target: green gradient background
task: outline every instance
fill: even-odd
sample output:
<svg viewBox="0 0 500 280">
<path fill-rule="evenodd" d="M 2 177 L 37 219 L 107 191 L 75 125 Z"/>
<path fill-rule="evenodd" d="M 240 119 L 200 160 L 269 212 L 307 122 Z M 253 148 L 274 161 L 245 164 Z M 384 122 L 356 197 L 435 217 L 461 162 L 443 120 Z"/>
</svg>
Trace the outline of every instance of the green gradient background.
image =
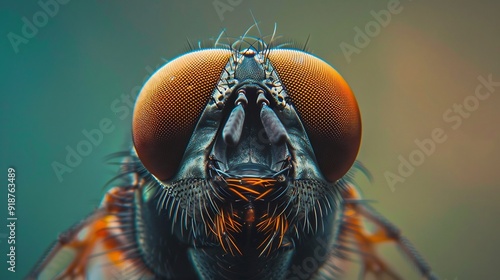
<svg viewBox="0 0 500 280">
<path fill-rule="evenodd" d="M 20 279 L 29 271 L 37 259 L 58 234 L 95 209 L 105 191 L 102 186 L 115 174 L 116 168 L 105 164 L 104 157 L 129 146 L 131 114 L 123 121 L 110 109 L 111 102 L 143 82 L 148 73 L 147 67 L 154 69 L 165 59 L 172 59 L 186 50 L 186 36 L 193 42 L 217 36 L 224 26 L 232 36 L 240 36 L 253 22 L 250 9 L 260 22 L 264 33 L 271 33 L 274 22 L 278 23 L 278 33 L 303 43 L 310 34 L 309 50 L 334 66 L 349 82 L 358 99 L 364 123 L 362 147 L 358 158 L 373 172 L 375 182 L 363 187 L 364 196 L 375 201 L 375 207 L 403 230 L 443 279 L 496 279 L 498 269 L 500 200 L 499 147 L 500 88 L 454 131 L 441 115 L 455 103 L 461 103 L 465 97 L 474 93 L 478 76 L 493 74 L 493 80 L 500 80 L 500 3 L 492 1 L 401 1 L 403 8 L 379 34 L 348 63 L 339 46 L 341 42 L 353 43 L 355 25 L 362 28 L 372 19 L 370 11 L 385 9 L 388 1 L 258 1 L 244 0 L 220 20 L 211 1 L 113 1 L 72 1 L 59 10 L 28 44 L 20 46 L 20 52 L 16 55 L 7 38 L 8 31 L 20 34 L 23 16 L 30 18 L 41 8 L 34 2 L 5 1 L 0 5 L 1 145 L 0 177 L 7 177 L 6 167 L 15 167 L 17 171 L 17 271 L 15 275 L 6 271 L 7 239 L 0 238 L 0 279 Z M 428 138 L 435 127 L 444 128 L 448 138 L 421 166 L 392 192 L 384 178 L 384 171 L 396 172 L 399 155 L 407 156 L 415 147 L 414 140 Z M 50 165 L 54 161 L 64 162 L 66 145 L 73 147 L 84 138 L 81 131 L 97 128 L 102 118 L 110 118 L 116 127 L 72 173 L 66 173 L 60 183 Z M 0 224 L 6 223 L 6 180 L 0 187 Z M 5 226 L 0 226 L 0 234 L 8 232 Z"/>
</svg>

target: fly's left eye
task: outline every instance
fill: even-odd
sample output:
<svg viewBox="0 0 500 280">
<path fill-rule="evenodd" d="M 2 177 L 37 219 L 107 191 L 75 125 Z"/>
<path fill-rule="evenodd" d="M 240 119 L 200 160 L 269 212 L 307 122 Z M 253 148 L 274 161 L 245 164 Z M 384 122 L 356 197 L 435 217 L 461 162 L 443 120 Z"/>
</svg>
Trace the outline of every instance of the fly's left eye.
<svg viewBox="0 0 500 280">
<path fill-rule="evenodd" d="M 303 122 L 315 153 L 318 164 L 324 176 L 330 181 L 335 181 L 339 179 L 350 169 L 358 153 L 361 137 L 361 124 L 360 115 L 357 103 L 352 91 L 342 76 L 332 67 L 317 57 L 298 50 L 276 49 L 270 51 L 268 56 L 283 83 Z"/>
<path fill-rule="evenodd" d="M 135 106 L 133 120 L 133 140 L 136 151 L 141 161 L 148 170 L 160 180 L 167 180 L 173 177 L 177 171 L 186 146 L 197 120 L 213 91 L 221 74 L 231 55 L 231 51 L 220 49 L 212 49 L 192 52 L 177 58 L 159 69 L 147 82 L 142 89 Z"/>
</svg>

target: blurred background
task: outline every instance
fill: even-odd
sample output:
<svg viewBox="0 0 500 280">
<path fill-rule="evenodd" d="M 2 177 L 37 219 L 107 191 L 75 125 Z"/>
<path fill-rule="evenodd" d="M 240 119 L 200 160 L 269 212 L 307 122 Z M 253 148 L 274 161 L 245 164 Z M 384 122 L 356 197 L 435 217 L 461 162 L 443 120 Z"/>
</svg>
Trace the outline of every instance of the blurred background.
<svg viewBox="0 0 500 280">
<path fill-rule="evenodd" d="M 335 67 L 346 79 L 357 96 L 363 120 L 363 137 L 359 158 L 375 177 L 373 183 L 360 179 L 364 196 L 374 201 L 373 206 L 401 229 L 420 251 L 442 279 L 497 279 L 500 220 L 499 198 L 500 132 L 498 128 L 500 99 L 500 57 L 500 36 L 499 3 L 494 1 L 286 1 L 219 0 L 211 1 L 68 1 L 64 4 L 48 0 L 26 2 L 4 1 L 0 5 L 0 55 L 1 173 L 5 178 L 0 189 L 0 222 L 6 223 L 7 167 L 16 168 L 17 261 L 15 274 L 7 271 L 7 227 L 0 225 L 0 279 L 22 279 L 58 235 L 95 209 L 106 189 L 102 186 L 116 174 L 116 167 L 106 164 L 104 158 L 110 154 L 130 147 L 131 106 L 138 89 L 154 70 L 187 50 L 188 43 L 217 37 L 224 27 L 230 36 L 240 36 L 253 22 L 251 10 L 264 34 L 270 34 L 277 22 L 277 33 L 302 44 L 310 35 L 309 50 Z M 87 138 L 83 132 L 99 129 L 101 120 L 111 122 L 112 132 L 103 133 L 102 140 L 89 147 L 80 146 Z M 65 164 L 68 151 L 79 146 L 88 154 L 58 175 L 54 170 L 54 165 Z M 435 128 L 441 131 L 441 143 L 434 142 L 434 149 L 424 155 L 416 143 L 432 139 Z M 406 263 L 398 254 L 389 252 L 391 263 L 403 267 Z M 474 95 L 481 79 L 495 81 L 479 89 L 481 100 Z M 401 173 L 398 168 L 406 160 L 413 167 Z M 407 279 L 418 279 L 409 269 L 408 275 Z"/>
</svg>

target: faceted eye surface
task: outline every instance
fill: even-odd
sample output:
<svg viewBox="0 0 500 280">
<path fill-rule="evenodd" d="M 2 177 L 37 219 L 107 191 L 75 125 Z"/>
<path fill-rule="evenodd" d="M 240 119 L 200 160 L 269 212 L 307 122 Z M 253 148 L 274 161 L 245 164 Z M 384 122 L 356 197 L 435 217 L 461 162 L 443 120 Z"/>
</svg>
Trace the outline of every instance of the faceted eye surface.
<svg viewBox="0 0 500 280">
<path fill-rule="evenodd" d="M 357 103 L 350 87 L 337 71 L 319 58 L 298 50 L 275 49 L 270 51 L 268 56 L 283 83 L 303 122 L 313 148 L 321 171 L 329 181 L 335 181 L 341 178 L 353 164 L 359 149 L 361 137 L 361 126 L 360 115 Z"/>
<path fill-rule="evenodd" d="M 179 57 L 160 68 L 146 83 L 140 93 L 135 105 L 132 128 L 134 145 L 140 160 L 148 170 L 160 180 L 169 180 L 177 171 L 185 149 L 200 113 L 202 112 L 217 83 L 223 70 L 231 55 L 231 50 L 215 49 L 208 49 L 189 53 Z"/>
</svg>

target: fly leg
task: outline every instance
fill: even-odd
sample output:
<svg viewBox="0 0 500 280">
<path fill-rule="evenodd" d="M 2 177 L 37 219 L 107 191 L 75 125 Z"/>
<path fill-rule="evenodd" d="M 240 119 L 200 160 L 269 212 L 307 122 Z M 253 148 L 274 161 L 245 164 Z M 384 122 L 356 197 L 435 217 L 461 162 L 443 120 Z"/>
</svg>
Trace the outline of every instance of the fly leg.
<svg viewBox="0 0 500 280">
<path fill-rule="evenodd" d="M 116 278 L 121 279 L 153 279 L 150 269 L 146 267 L 137 250 L 137 245 L 134 238 L 133 217 L 134 198 L 138 190 L 136 186 L 128 186 L 126 187 L 114 187 L 107 192 L 99 208 L 87 218 L 59 237 L 59 239 L 33 271 L 28 275 L 27 279 L 88 279 L 91 274 L 94 278 L 104 279 Z"/>
<path fill-rule="evenodd" d="M 431 269 L 413 246 L 401 233 L 396 227 L 361 200 L 359 195 L 354 186 L 349 185 L 343 194 L 345 202 L 344 221 L 340 234 L 340 240 L 347 241 L 354 243 L 355 248 L 345 248 L 359 253 L 362 261 L 362 278 L 366 278 L 371 275 L 376 279 L 391 279 L 398 280 L 402 278 L 394 271 L 390 267 L 377 252 L 377 245 L 388 242 L 393 242 L 410 260 L 425 279 L 434 280 L 439 279 L 432 273 Z M 364 220 L 372 223 L 376 227 L 374 232 L 368 231 L 364 223 Z"/>
</svg>

